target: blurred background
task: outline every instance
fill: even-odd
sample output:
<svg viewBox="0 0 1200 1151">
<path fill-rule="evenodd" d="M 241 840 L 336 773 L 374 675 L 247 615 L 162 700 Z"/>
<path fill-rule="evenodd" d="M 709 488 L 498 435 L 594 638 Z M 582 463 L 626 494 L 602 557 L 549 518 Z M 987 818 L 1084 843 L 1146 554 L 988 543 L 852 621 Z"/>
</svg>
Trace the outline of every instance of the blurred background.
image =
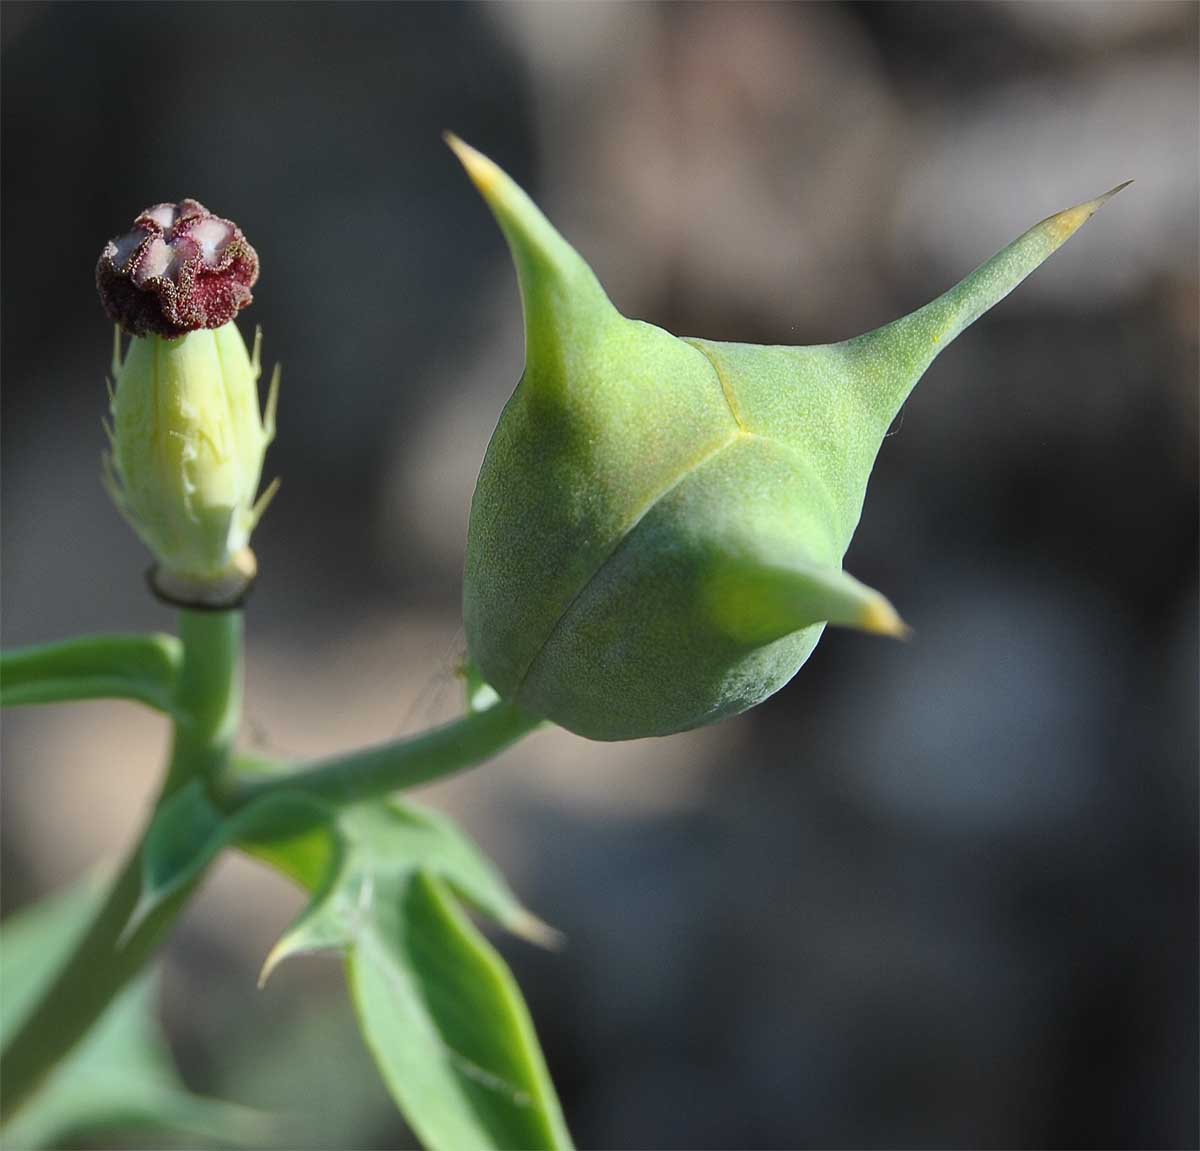
<svg viewBox="0 0 1200 1151">
<path fill-rule="evenodd" d="M 264 361 L 283 361 L 280 436 L 267 461 L 284 486 L 254 541 L 263 574 L 248 613 L 247 746 L 286 756 L 325 753 L 431 725 L 459 709 L 460 579 L 468 503 L 485 443 L 523 365 L 519 296 L 499 232 L 439 136 L 449 127 L 507 167 L 590 261 L 621 310 L 682 334 L 767 343 L 820 343 L 862 332 L 923 304 L 1035 221 L 1132 177 L 1137 183 L 934 364 L 885 442 L 847 568 L 889 595 L 916 631 L 908 645 L 831 631 L 796 681 L 755 712 L 688 736 L 608 746 L 549 732 L 424 797 L 461 820 L 498 860 L 527 904 L 569 937 L 559 954 L 498 940 L 526 992 L 575 1137 L 583 1147 L 1197 1146 L 1197 8 L 1193 3 L 689 5 L 21 4 L 3 4 L 3 642 L 21 645 L 90 630 L 172 627 L 141 581 L 148 559 L 98 483 L 111 332 L 91 284 L 97 252 L 148 203 L 191 195 L 243 225 L 265 267 L 245 328 L 264 327 Z M 294 961 L 256 992 L 260 960 L 299 906 L 295 892 L 248 862 L 223 863 L 167 952 L 163 1009 L 189 1084 L 245 1103 L 309 1114 L 299 1134 L 314 1147 L 401 1147 L 411 1142 L 358 1042 L 335 960 Z M 165 724 L 131 706 L 94 703 L 3 717 L 3 903 L 13 911 L 119 851 L 143 818 L 164 749 Z"/>
</svg>

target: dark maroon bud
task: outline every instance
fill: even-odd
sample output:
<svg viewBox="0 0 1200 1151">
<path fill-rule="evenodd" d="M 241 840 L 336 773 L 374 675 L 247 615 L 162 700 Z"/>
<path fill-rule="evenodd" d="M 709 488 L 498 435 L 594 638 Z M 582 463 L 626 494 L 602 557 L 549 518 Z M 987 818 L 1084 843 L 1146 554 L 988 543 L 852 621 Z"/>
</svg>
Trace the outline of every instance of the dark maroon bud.
<svg viewBox="0 0 1200 1151">
<path fill-rule="evenodd" d="M 96 266 L 96 281 L 102 304 L 110 318 L 130 335 L 143 336 L 153 333 L 169 338 L 178 338 L 193 330 L 221 328 L 252 301 L 251 289 L 259 276 L 258 256 L 235 223 L 213 215 L 197 200 L 185 199 L 177 204 L 163 203 L 144 210 L 135 220 L 132 230 L 107 242 Z"/>
</svg>

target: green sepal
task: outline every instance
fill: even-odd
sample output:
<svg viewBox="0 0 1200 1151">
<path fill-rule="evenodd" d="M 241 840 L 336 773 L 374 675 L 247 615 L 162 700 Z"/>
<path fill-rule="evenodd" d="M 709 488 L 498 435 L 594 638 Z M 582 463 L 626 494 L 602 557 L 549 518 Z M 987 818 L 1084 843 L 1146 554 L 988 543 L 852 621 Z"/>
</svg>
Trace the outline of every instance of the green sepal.
<svg viewBox="0 0 1200 1151">
<path fill-rule="evenodd" d="M 885 436 L 902 405 L 936 356 L 971 324 L 1010 293 L 1126 184 L 1100 197 L 1051 216 L 1037 224 L 930 303 L 912 313 L 865 334 L 839 343 L 800 347 L 764 346 L 693 339 L 686 341 L 709 357 L 745 433 L 778 441 L 803 456 L 817 483 L 815 497 L 830 507 L 838 557 L 844 554 L 859 520 L 870 473 Z"/>
<path fill-rule="evenodd" d="M 213 329 L 197 329 L 172 339 L 153 334 L 132 337 L 123 361 L 114 353 L 115 390 L 111 402 L 111 451 L 104 457 L 106 486 L 117 507 L 156 558 L 158 587 L 189 587 L 199 602 L 210 602 L 205 591 L 212 591 L 219 599 L 253 575 L 253 566 L 246 554 L 250 536 L 274 491 L 271 486 L 257 499 L 265 453 L 274 436 L 279 380 L 278 371 L 273 375 L 265 408 L 260 411 L 258 388 L 261 365 L 259 332 L 251 355 L 234 321 Z"/>
<path fill-rule="evenodd" d="M 473 149 L 452 139 L 452 146 L 505 233 L 517 268 L 526 321 L 526 370 L 489 445 L 472 503 L 464 589 L 464 625 L 471 656 L 502 697 L 515 699 L 536 657 L 578 592 L 661 493 L 737 436 L 737 426 L 711 367 L 700 352 L 657 327 L 621 316 L 607 299 L 591 271 L 520 188 L 501 169 Z"/>
<path fill-rule="evenodd" d="M 768 644 L 794 632 L 823 622 L 903 638 L 909 631 L 888 599 L 841 569 L 811 564 L 800 558 L 789 562 L 784 554 L 756 563 L 727 558 L 714 564 L 705 589 L 713 622 L 736 641 L 753 646 Z"/>
<path fill-rule="evenodd" d="M 445 138 L 478 190 L 489 204 L 509 246 L 518 275 L 525 306 L 526 330 L 526 377 L 530 386 L 552 392 L 562 378 L 564 365 L 609 324 L 625 322 L 613 306 L 590 267 L 550 223 L 523 190 L 498 165 L 449 132 Z"/>
</svg>

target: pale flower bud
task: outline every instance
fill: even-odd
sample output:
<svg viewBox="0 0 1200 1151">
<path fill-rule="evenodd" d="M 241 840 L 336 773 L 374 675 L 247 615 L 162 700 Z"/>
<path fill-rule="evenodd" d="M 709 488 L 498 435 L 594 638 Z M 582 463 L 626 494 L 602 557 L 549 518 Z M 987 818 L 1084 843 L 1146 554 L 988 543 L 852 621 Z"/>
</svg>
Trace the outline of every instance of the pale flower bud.
<svg viewBox="0 0 1200 1151">
<path fill-rule="evenodd" d="M 113 363 L 115 386 L 111 396 L 111 453 L 105 457 L 107 486 L 116 504 L 156 558 L 152 586 L 163 598 L 190 606 L 227 607 L 240 602 L 256 572 L 249 536 L 278 485 L 274 482 L 256 500 L 266 449 L 273 438 L 279 372 L 273 377 L 265 409 L 260 412 L 257 384 L 261 372 L 257 337 L 252 357 L 231 317 L 250 299 L 249 287 L 257 276 L 257 258 L 234 224 L 209 215 L 192 200 L 160 206 L 141 214 L 132 233 L 107 244 L 98 266 L 97 279 L 106 311 L 134 336 L 122 360 L 118 331 Z"/>
</svg>

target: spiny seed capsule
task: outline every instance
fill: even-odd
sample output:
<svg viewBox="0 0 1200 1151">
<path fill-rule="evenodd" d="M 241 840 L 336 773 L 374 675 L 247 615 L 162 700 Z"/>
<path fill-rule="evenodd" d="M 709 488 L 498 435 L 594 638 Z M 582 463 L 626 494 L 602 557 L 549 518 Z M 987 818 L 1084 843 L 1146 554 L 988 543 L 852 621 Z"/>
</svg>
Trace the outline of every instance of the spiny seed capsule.
<svg viewBox="0 0 1200 1151">
<path fill-rule="evenodd" d="M 889 600 L 841 570 L 876 455 L 901 404 L 940 350 L 1037 267 L 1117 190 L 1041 222 L 928 306 L 866 335 L 822 347 L 769 347 L 681 338 L 617 312 L 587 265 L 515 183 L 491 161 L 453 136 L 447 139 L 500 224 L 516 265 L 525 314 L 526 366 L 490 442 L 471 508 L 464 585 L 464 619 L 469 655 L 500 694 L 580 735 L 607 740 L 670 734 L 741 712 L 776 692 L 798 672 L 829 623 L 890 635 L 907 631 Z"/>
<path fill-rule="evenodd" d="M 112 366 L 115 388 L 111 395 L 110 453 L 105 456 L 105 480 L 112 498 L 156 559 L 152 584 L 163 598 L 190 606 L 227 607 L 242 599 L 257 568 L 248 539 L 278 485 L 274 483 L 256 500 L 266 449 L 274 435 L 279 370 L 274 373 L 265 410 L 259 408 L 260 338 L 251 356 L 232 318 L 251 301 L 250 289 L 258 277 L 258 257 L 235 224 L 212 215 L 193 199 L 159 205 L 142 212 L 130 232 L 107 243 L 97 266 L 97 283 L 105 309 L 118 325 Z M 122 359 L 120 328 L 133 336 Z"/>
</svg>

